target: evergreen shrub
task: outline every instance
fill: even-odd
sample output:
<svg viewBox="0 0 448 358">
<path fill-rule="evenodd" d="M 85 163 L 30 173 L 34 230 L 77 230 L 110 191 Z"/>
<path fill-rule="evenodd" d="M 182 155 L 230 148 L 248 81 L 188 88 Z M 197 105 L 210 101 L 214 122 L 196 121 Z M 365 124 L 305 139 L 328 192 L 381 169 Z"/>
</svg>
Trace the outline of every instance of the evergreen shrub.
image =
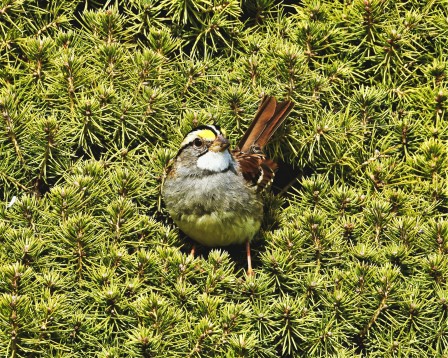
<svg viewBox="0 0 448 358">
<path fill-rule="evenodd" d="M 332 1 L 324 0 L 282 1 L 274 0 L 131 0 L 104 3 L 96 0 L 0 0 L 0 356 L 9 357 L 448 357 L 448 123 L 447 119 L 448 9 L 446 0 L 421 1 L 363 0 Z M 163 206 L 160 191 L 165 170 L 183 137 L 197 123 L 220 123 L 234 144 L 248 126 L 264 93 L 292 100 L 296 106 L 267 149 L 268 156 L 281 163 L 277 195 L 266 195 L 266 220 L 253 246 L 255 277 L 246 277 L 244 247 L 204 249 L 193 260 L 188 254 L 190 242 L 172 224 Z"/>
</svg>

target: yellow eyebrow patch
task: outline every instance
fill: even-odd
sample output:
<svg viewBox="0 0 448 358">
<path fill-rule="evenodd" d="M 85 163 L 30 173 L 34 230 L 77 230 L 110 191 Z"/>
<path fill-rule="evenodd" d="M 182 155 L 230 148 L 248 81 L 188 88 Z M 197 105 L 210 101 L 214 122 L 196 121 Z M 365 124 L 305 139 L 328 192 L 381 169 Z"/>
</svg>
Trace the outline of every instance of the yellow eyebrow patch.
<svg viewBox="0 0 448 358">
<path fill-rule="evenodd" d="M 215 140 L 216 136 L 214 132 L 210 130 L 207 129 L 203 129 L 205 130 L 200 131 L 197 135 L 202 138 L 206 140 Z"/>
</svg>

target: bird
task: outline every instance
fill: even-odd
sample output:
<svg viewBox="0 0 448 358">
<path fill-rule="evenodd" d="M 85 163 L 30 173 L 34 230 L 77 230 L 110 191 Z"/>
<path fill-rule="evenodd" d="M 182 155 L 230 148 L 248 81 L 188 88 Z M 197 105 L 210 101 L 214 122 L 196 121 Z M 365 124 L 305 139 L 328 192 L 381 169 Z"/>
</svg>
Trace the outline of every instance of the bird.
<svg viewBox="0 0 448 358">
<path fill-rule="evenodd" d="M 250 242 L 260 229 L 263 216 L 263 199 L 262 192 L 269 187 L 274 178 L 277 164 L 265 156 L 263 149 L 293 108 L 293 102 L 289 100 L 278 102 L 275 97 L 264 95 L 253 120 L 236 147 L 230 150 L 230 143 L 221 127 L 215 124 L 199 125 L 186 134 L 175 156 L 167 168 L 162 189 L 162 195 L 167 211 L 178 228 L 195 242 L 207 247 L 222 247 L 235 244 L 246 244 L 247 274 L 253 276 L 250 247 Z M 191 253 L 194 257 L 195 244 Z"/>
</svg>

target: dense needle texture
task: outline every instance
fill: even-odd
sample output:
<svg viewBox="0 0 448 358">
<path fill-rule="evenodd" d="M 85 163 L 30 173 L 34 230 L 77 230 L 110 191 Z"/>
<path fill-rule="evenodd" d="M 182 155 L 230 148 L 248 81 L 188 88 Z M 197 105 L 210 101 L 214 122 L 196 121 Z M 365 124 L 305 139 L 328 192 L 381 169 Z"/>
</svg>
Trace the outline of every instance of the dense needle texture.
<svg viewBox="0 0 448 358">
<path fill-rule="evenodd" d="M 122 0 L 118 1 L 78 0 L 1 0 L 0 5 L 0 357 L 116 358 L 121 357 L 237 357 L 252 358 L 303 357 L 448 357 L 448 8 L 446 0 L 311 0 L 295 1 L 265 0 Z M 199 178 L 198 190 L 207 191 L 206 199 L 187 192 L 185 198 L 196 203 L 188 215 L 198 215 L 217 207 L 230 218 L 224 235 L 210 238 L 217 247 L 203 248 L 193 258 L 185 249 L 189 243 L 173 221 L 162 195 L 165 175 L 188 133 L 214 122 L 223 136 L 210 153 L 197 162 L 204 175 L 221 175 L 240 198 L 231 200 L 212 187 L 217 183 Z M 254 274 L 248 277 L 245 245 L 250 242 Z M 268 187 L 275 172 L 275 190 L 282 182 L 290 186 L 274 196 Z M 288 101 L 295 103 L 285 122 L 270 135 L 289 109 Z M 205 232 L 214 218 L 206 215 L 200 229 Z M 231 237 L 241 242 L 233 246 L 221 246 Z M 253 121 L 260 106 L 259 117 L 274 121 Z"/>
</svg>

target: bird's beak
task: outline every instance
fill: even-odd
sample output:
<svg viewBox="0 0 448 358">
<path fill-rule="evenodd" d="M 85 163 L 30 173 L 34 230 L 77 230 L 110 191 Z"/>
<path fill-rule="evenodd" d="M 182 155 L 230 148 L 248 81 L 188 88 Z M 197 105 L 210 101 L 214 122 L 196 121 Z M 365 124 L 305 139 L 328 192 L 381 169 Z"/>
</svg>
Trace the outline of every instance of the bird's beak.
<svg viewBox="0 0 448 358">
<path fill-rule="evenodd" d="M 222 152 L 228 148 L 230 144 L 229 140 L 220 134 L 219 134 L 213 142 L 209 148 L 209 150 L 213 151 L 214 152 Z"/>
</svg>

